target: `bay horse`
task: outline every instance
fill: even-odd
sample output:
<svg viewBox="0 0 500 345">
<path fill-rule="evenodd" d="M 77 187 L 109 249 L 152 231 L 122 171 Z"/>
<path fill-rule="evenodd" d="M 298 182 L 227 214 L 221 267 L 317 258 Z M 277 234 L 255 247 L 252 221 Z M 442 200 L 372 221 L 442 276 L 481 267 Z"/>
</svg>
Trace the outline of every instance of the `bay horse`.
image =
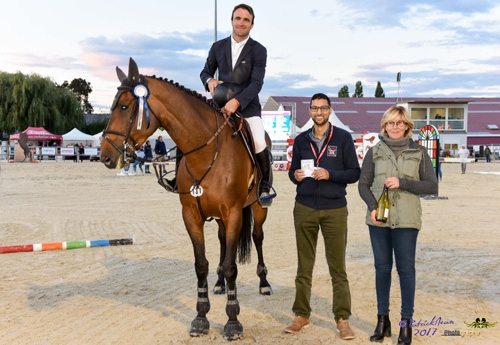
<svg viewBox="0 0 500 345">
<path fill-rule="evenodd" d="M 263 225 L 267 216 L 267 208 L 262 208 L 257 201 L 257 171 L 241 137 L 235 131 L 229 120 L 211 100 L 172 81 L 152 76 L 141 75 L 134 60 L 130 58 L 128 76 L 117 66 L 116 71 L 121 83 L 111 108 L 111 115 L 103 136 L 100 153 L 100 160 L 108 168 L 116 168 L 121 159 L 128 160 L 158 127 L 163 127 L 183 153 L 180 159 L 177 175 L 178 192 L 182 208 L 182 217 L 193 247 L 197 280 L 197 316 L 192 322 L 189 334 L 194 337 L 208 334 L 210 325 L 206 315 L 210 308 L 207 278 L 209 270 L 209 263 L 205 254 L 204 224 L 210 217 L 216 219 L 219 227 L 218 236 L 220 243 L 220 261 L 217 269 L 218 279 L 213 292 L 219 294 L 227 293 L 226 313 L 229 318 L 222 333 L 225 339 L 234 340 L 242 337 L 243 327 L 237 318 L 240 310 L 237 294 L 236 282 L 238 271 L 236 259 L 239 252 L 239 263 L 249 262 L 252 237 L 258 254 L 257 274 L 260 279 L 259 290 L 262 295 L 272 295 L 272 289 L 266 278 L 267 272 L 262 253 Z M 159 174 L 159 184 L 163 177 Z"/>
</svg>

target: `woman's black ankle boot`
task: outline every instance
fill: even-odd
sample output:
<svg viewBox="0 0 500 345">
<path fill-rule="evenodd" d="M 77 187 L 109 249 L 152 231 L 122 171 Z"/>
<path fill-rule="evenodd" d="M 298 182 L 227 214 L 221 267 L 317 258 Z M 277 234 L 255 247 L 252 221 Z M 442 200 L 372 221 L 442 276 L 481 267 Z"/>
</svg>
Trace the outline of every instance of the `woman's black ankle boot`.
<svg viewBox="0 0 500 345">
<path fill-rule="evenodd" d="M 391 325 L 390 320 L 388 315 L 377 315 L 377 325 L 373 333 L 370 337 L 369 340 L 373 342 L 382 342 L 384 337 L 390 337 L 391 335 Z"/>
<path fill-rule="evenodd" d="M 398 345 L 410 345 L 412 341 L 412 332 L 411 321 L 410 319 L 406 319 L 402 318 L 400 324 L 400 331 L 398 339 Z"/>
</svg>

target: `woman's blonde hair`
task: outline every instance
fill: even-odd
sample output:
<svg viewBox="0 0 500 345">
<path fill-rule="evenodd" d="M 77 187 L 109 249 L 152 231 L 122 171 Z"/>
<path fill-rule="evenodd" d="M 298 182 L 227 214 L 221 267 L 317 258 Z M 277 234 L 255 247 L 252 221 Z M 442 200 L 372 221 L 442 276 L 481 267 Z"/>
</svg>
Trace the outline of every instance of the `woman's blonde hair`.
<svg viewBox="0 0 500 345">
<path fill-rule="evenodd" d="M 387 123 L 392 121 L 399 116 L 400 116 L 407 126 L 404 136 L 412 137 L 412 131 L 414 127 L 414 124 L 406 108 L 402 106 L 392 106 L 383 114 L 381 121 L 381 132 L 382 136 L 389 136 L 385 128 Z"/>
</svg>

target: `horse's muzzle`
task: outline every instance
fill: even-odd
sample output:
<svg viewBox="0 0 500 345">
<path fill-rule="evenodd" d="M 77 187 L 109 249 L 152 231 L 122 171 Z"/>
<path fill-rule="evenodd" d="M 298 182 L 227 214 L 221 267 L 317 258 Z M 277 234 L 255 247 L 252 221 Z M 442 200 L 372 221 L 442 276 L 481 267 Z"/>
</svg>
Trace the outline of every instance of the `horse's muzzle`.
<svg viewBox="0 0 500 345">
<path fill-rule="evenodd" d="M 112 169 L 116 168 L 117 165 L 115 160 L 114 162 L 108 155 L 104 154 L 101 153 L 100 158 L 100 160 L 107 168 Z"/>
</svg>

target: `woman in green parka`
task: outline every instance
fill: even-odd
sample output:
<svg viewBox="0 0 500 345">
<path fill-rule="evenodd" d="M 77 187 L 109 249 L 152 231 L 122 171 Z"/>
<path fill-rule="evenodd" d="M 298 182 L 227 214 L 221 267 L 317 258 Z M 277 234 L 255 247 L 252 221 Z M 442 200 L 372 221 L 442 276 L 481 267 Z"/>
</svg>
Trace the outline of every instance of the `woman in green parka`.
<svg viewBox="0 0 500 345">
<path fill-rule="evenodd" d="M 358 188 L 361 197 L 367 205 L 366 225 L 368 225 L 375 263 L 375 280 L 377 299 L 377 324 L 374 332 L 370 337 L 370 341 L 382 342 L 383 338 L 392 336 L 389 315 L 389 308 L 391 277 L 394 256 L 399 277 L 401 292 L 401 317 L 398 344 L 405 345 L 411 344 L 412 338 L 411 326 L 414 309 L 415 285 L 415 257 L 417 238 L 421 225 L 421 215 L 420 194 L 436 194 L 438 190 L 437 180 L 431 160 L 425 148 L 412 141 L 413 123 L 406 108 L 399 106 L 392 106 L 384 114 L 381 121 L 381 140 L 367 152 L 364 158 Z M 382 193 L 385 184 L 388 188 L 390 204 L 387 223 L 378 222 L 375 218 L 377 201 Z"/>
</svg>

